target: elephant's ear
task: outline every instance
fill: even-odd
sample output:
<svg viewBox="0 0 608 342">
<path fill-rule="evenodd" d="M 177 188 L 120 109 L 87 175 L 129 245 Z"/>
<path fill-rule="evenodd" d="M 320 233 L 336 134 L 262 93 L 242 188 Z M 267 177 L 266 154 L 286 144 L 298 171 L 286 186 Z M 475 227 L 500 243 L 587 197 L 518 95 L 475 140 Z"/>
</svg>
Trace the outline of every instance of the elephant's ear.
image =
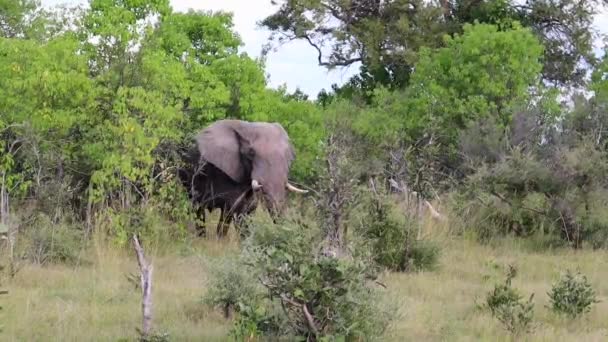
<svg viewBox="0 0 608 342">
<path fill-rule="evenodd" d="M 290 140 L 287 132 L 281 124 L 277 123 L 273 123 L 273 124 L 279 131 L 282 138 L 283 139 L 281 139 L 284 145 L 284 156 L 287 167 L 289 168 L 295 159 L 295 150 Z"/>
<path fill-rule="evenodd" d="M 220 169 L 236 182 L 241 182 L 245 180 L 245 172 L 242 164 L 240 152 L 240 147 L 242 143 L 241 138 L 237 132 L 241 122 L 237 120 L 220 120 L 205 128 L 196 138 L 198 148 L 203 159 Z"/>
</svg>

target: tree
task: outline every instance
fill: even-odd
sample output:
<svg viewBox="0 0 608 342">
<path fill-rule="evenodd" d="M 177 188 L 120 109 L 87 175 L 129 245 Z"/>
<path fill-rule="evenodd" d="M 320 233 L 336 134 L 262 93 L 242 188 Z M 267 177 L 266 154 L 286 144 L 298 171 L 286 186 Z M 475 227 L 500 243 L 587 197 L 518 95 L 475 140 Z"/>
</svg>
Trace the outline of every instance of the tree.
<svg viewBox="0 0 608 342">
<path fill-rule="evenodd" d="M 344 87 L 358 90 L 356 94 L 363 95 L 380 85 L 391 88 L 403 88 L 409 84 L 413 66 L 418 59 L 421 48 L 435 48 L 443 45 L 442 36 L 462 33 L 465 25 L 477 22 L 491 24 L 508 30 L 514 21 L 518 21 L 525 27 L 531 28 L 544 47 L 543 75 L 545 79 L 558 85 L 583 85 L 585 65 L 594 63 L 593 46 L 594 32 L 592 26 L 593 16 L 599 12 L 603 1 L 595 0 L 531 0 L 523 3 L 505 0 L 444 0 L 437 2 L 428 2 L 416 0 L 391 0 L 387 1 L 365 0 L 348 1 L 336 0 L 285 0 L 280 2 L 277 11 L 263 20 L 260 24 L 273 32 L 272 40 L 280 44 L 293 40 L 303 40 L 316 50 L 319 65 L 331 68 L 361 64 L 360 73 L 352 78 Z M 342 95 L 353 95 L 352 91 L 348 91 Z"/>
<path fill-rule="evenodd" d="M 421 46 L 440 46 L 441 36 L 445 30 L 440 20 L 441 11 L 436 7 L 423 1 L 397 0 L 383 2 L 372 0 L 351 1 L 329 0 L 303 1 L 282 1 L 278 11 L 265 19 L 260 23 L 275 33 L 273 37 L 279 43 L 298 39 L 306 41 L 316 50 L 318 64 L 330 68 L 348 66 L 360 62 L 363 66 L 361 74 L 352 80 L 354 85 L 369 82 L 398 88 L 407 84 L 412 66 L 416 59 L 417 51 Z M 331 48 L 325 51 L 328 44 Z"/>
<path fill-rule="evenodd" d="M 32 16 L 39 7 L 39 3 L 34 0 L 0 0 L 0 37 L 9 38 L 25 37 L 31 22 Z"/>
</svg>

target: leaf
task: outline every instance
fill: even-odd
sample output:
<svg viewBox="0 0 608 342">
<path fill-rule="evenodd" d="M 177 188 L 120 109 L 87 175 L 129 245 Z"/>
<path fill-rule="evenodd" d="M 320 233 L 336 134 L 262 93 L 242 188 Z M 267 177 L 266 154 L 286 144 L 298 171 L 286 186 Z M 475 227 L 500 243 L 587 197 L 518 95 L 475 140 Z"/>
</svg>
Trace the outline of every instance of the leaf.
<svg viewBox="0 0 608 342">
<path fill-rule="evenodd" d="M 304 293 L 300 288 L 296 288 L 294 291 L 294 296 L 299 299 L 304 299 Z"/>
</svg>

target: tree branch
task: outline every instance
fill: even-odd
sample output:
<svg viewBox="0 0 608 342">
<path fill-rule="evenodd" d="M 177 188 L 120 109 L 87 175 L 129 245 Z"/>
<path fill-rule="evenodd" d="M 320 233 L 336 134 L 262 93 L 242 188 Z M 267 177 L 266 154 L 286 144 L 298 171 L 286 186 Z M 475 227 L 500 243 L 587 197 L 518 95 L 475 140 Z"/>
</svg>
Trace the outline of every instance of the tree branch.
<svg viewBox="0 0 608 342">
<path fill-rule="evenodd" d="M 300 303 L 288 298 L 283 294 L 279 295 L 283 301 L 293 306 L 301 308 L 304 315 L 306 319 L 308 325 L 312 332 L 316 335 L 318 334 L 318 328 L 317 328 L 313 317 L 308 310 L 306 303 Z"/>
<path fill-rule="evenodd" d="M 361 57 L 359 57 L 344 59 L 335 62 L 323 61 L 323 54 L 320 47 L 314 42 L 312 40 L 308 35 L 295 36 L 295 38 L 301 38 L 306 40 L 311 46 L 315 48 L 318 54 L 317 58 L 319 66 L 331 67 L 342 66 L 348 66 L 352 64 L 358 62 L 360 62 L 364 59 Z"/>
<path fill-rule="evenodd" d="M 512 206 L 513 206 L 512 202 L 506 199 L 506 198 L 494 191 L 490 191 L 490 193 L 509 205 Z M 548 216 L 546 213 L 533 208 L 529 208 L 524 206 L 521 206 L 521 208 L 526 210 L 534 212 L 544 216 Z"/>
</svg>

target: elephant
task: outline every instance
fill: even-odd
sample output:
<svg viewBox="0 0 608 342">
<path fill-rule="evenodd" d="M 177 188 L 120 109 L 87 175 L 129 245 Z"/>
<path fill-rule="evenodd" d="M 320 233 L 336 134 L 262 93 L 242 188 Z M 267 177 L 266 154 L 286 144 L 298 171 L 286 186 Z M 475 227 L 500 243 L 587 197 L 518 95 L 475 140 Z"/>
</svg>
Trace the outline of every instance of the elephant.
<svg viewBox="0 0 608 342">
<path fill-rule="evenodd" d="M 295 158 L 294 149 L 284 128 L 279 123 L 263 122 L 254 122 L 232 119 L 223 119 L 213 123 L 197 134 L 185 157 L 186 167 L 181 169 L 178 176 L 188 192 L 189 199 L 196 207 L 197 216 L 203 220 L 203 225 L 197 226 L 198 236 L 206 235 L 205 223 L 206 219 L 205 210 L 211 211 L 220 208 L 220 219 L 217 226 L 217 236 L 220 238 L 226 235 L 232 221 L 238 231 L 243 231 L 241 226 L 245 218 L 256 210 L 259 200 L 264 203 L 273 221 L 283 214 L 287 191 L 307 194 L 307 190 L 299 189 L 288 182 L 288 175 L 290 167 Z"/>
</svg>

